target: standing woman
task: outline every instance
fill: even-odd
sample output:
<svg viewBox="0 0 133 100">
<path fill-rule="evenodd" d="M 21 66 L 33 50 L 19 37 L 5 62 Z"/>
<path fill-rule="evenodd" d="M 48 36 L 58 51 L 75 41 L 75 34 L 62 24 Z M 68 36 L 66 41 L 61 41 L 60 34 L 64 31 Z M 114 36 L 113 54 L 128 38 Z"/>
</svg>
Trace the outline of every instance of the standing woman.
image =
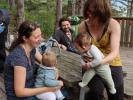
<svg viewBox="0 0 133 100">
<path fill-rule="evenodd" d="M 7 56 L 5 64 L 5 78 L 4 76 L 5 82 L 5 87 L 7 96 L 7 100 L 37 100 L 37 97 L 36 99 L 35 95 L 46 92 L 55 92 L 57 89 L 57 87 L 52 87 L 54 88 L 48 87 L 46 87 L 34 88 L 35 70 L 35 60 L 41 62 L 42 56 L 37 52 L 35 48 L 38 46 L 42 38 L 41 35 L 41 31 L 39 26 L 35 23 L 33 23 L 29 21 L 26 21 L 21 24 L 19 29 L 18 32 L 18 36 L 17 40 L 14 41 L 10 49 L 11 49 L 11 51 L 9 55 Z M 53 98 L 51 99 L 51 98 L 47 100 L 54 100 Z"/>
<path fill-rule="evenodd" d="M 86 100 L 103 100 L 103 93 L 104 87 L 106 87 L 108 95 L 109 100 L 123 100 L 123 93 L 124 91 L 123 86 L 123 82 L 122 65 L 121 60 L 119 54 L 120 38 L 121 30 L 120 25 L 116 20 L 112 18 L 111 13 L 111 9 L 110 5 L 109 0 L 87 0 L 84 6 L 84 11 L 83 13 L 85 20 L 81 22 L 79 29 L 79 32 L 83 33 L 87 31 L 92 38 L 92 44 L 96 45 L 100 50 L 104 53 L 105 57 L 100 63 L 103 64 L 109 63 L 110 65 L 111 70 L 114 83 L 115 83 L 116 93 L 117 94 L 111 94 L 109 93 L 107 88 L 105 85 L 104 81 L 97 75 L 94 77 L 88 85 L 90 89 L 90 91 L 87 95 Z M 83 69 L 88 69 L 86 68 L 92 67 L 88 64 L 87 66 L 83 65 L 82 64 Z"/>
</svg>

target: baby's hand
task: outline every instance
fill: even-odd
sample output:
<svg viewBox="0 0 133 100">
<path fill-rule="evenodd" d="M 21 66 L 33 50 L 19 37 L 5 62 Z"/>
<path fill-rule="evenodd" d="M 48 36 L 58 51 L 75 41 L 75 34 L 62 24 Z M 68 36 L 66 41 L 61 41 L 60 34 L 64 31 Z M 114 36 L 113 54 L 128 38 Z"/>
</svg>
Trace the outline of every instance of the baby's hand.
<svg viewBox="0 0 133 100">
<path fill-rule="evenodd" d="M 88 55 L 83 55 L 82 58 L 84 61 L 84 62 L 88 63 L 86 62 L 90 62 L 95 58 L 91 57 L 87 56 Z"/>
</svg>

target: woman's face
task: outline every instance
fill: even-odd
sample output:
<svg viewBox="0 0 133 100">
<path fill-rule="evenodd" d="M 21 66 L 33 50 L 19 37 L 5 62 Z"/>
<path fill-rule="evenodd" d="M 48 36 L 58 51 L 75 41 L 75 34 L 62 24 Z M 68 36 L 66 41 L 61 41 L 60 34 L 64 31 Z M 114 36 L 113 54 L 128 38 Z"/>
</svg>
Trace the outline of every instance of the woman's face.
<svg viewBox="0 0 133 100">
<path fill-rule="evenodd" d="M 27 42 L 31 47 L 36 48 L 40 43 L 42 39 L 41 32 L 40 28 L 37 28 L 37 29 L 33 31 L 31 36 L 27 39 Z"/>
<path fill-rule="evenodd" d="M 91 6 L 89 6 L 87 12 L 89 19 L 93 19 L 95 16 L 95 12 L 93 7 Z"/>
<path fill-rule="evenodd" d="M 90 45 L 88 44 L 84 44 L 82 47 L 82 53 L 88 52 L 89 48 L 90 50 Z"/>
</svg>

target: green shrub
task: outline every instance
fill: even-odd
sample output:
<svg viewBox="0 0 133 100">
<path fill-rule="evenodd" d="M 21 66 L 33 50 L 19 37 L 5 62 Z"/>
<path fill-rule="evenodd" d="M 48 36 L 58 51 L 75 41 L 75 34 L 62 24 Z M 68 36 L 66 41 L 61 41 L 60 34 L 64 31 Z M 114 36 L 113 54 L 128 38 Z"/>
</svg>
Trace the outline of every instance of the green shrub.
<svg viewBox="0 0 133 100">
<path fill-rule="evenodd" d="M 32 20 L 32 21 L 36 21 L 40 24 L 42 32 L 44 37 L 48 37 L 51 36 L 54 30 L 55 22 L 55 17 L 53 13 L 55 12 L 51 11 L 51 13 L 49 10 L 49 13 L 45 12 L 37 11 L 39 12 L 33 11 L 31 12 L 25 12 L 25 19 Z"/>
</svg>

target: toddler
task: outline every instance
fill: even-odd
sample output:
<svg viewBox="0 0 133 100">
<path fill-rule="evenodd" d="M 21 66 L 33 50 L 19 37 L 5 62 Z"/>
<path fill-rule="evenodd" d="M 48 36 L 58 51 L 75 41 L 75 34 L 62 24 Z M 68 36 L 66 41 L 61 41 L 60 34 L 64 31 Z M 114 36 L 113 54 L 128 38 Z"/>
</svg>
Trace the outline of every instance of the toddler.
<svg viewBox="0 0 133 100">
<path fill-rule="evenodd" d="M 113 94 L 117 93 L 116 92 L 116 89 L 115 89 L 113 80 L 111 75 L 111 71 L 109 65 L 110 64 L 100 64 L 100 62 L 104 57 L 103 53 L 94 45 L 91 44 L 91 38 L 88 33 L 82 33 L 78 34 L 78 35 L 75 40 L 75 45 L 77 49 L 78 49 L 81 54 L 81 62 L 83 66 L 85 66 L 89 67 L 85 72 L 82 79 L 82 82 L 79 82 L 79 86 L 82 87 L 88 86 L 87 85 L 93 77 L 96 74 L 100 76 L 104 80 L 107 85 L 109 89 L 109 92 Z"/>
<path fill-rule="evenodd" d="M 59 80 L 58 79 L 58 71 L 56 67 L 57 60 L 56 55 L 55 53 L 51 51 L 48 51 L 42 55 L 42 66 L 41 64 L 38 70 L 35 84 L 36 87 L 40 87 L 44 86 L 49 87 L 54 87 L 63 86 L 63 82 Z M 37 97 L 42 100 L 46 100 L 48 95 L 49 96 L 51 96 L 52 98 L 53 94 L 52 92 L 52 96 L 50 92 L 49 91 L 48 93 L 46 93 L 38 94 Z M 60 90 L 56 90 L 58 91 L 54 92 L 55 97 L 56 95 L 57 100 L 63 100 L 65 98 L 61 92 Z M 49 95 L 48 94 L 49 92 Z"/>
</svg>

